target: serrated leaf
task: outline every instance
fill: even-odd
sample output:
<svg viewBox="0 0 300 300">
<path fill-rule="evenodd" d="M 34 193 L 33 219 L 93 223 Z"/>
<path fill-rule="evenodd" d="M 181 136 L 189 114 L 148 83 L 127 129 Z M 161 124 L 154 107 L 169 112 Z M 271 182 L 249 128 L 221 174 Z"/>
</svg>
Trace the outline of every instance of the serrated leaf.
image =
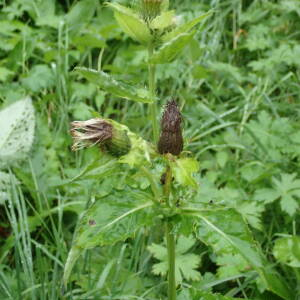
<svg viewBox="0 0 300 300">
<path fill-rule="evenodd" d="M 260 250 L 256 246 L 249 230 L 242 217 L 233 209 L 217 209 L 209 211 L 199 211 L 195 214 L 201 219 L 196 234 L 203 242 L 211 246 L 218 255 L 222 255 L 224 252 L 229 254 L 236 253 L 241 255 L 260 275 L 267 289 L 271 291 L 285 299 L 289 300 L 293 299 L 290 291 L 287 286 L 286 282 L 266 260 L 262 255 Z"/>
<path fill-rule="evenodd" d="M 212 13 L 210 12 L 208 12 L 186 23 L 179 26 L 175 29 L 172 31 L 168 33 L 163 36 L 163 40 L 166 42 L 168 42 L 182 34 L 184 34 L 188 33 L 197 25 L 208 16 Z"/>
<path fill-rule="evenodd" d="M 280 203 L 282 210 L 286 212 L 291 216 L 295 214 L 299 207 L 300 191 L 300 180 L 296 178 L 296 174 L 290 174 L 282 173 L 280 179 L 274 177 L 272 178 L 273 188 L 266 188 L 255 191 L 254 199 L 260 201 L 264 201 L 264 203 L 268 203 L 272 202 L 277 199 L 280 199 Z"/>
<path fill-rule="evenodd" d="M 193 173 L 197 172 L 199 169 L 199 165 L 198 161 L 192 158 L 180 158 L 173 161 L 175 162 L 170 162 L 170 165 L 176 181 L 182 185 L 185 186 L 192 186 L 193 188 L 197 188 L 198 186 L 196 181 L 193 177 Z"/>
<path fill-rule="evenodd" d="M 178 283 L 182 282 L 183 278 L 187 280 L 191 280 L 195 281 L 200 280 L 200 272 L 196 271 L 201 261 L 201 256 L 191 253 L 185 253 L 194 245 L 195 241 L 193 238 L 189 237 L 180 236 L 177 241 L 175 251 L 176 260 L 175 269 L 175 274 L 176 282 Z M 155 244 L 154 243 L 148 247 L 149 252 L 157 259 L 161 261 L 161 262 L 154 264 L 152 270 L 155 275 L 159 275 L 164 276 L 168 273 L 168 261 L 167 248 L 161 245 Z"/>
<path fill-rule="evenodd" d="M 151 217 L 148 210 L 147 214 L 144 210 L 148 208 L 152 205 L 151 198 L 148 194 L 135 190 L 131 190 L 129 189 L 118 191 L 113 191 L 99 201 L 95 202 L 91 207 L 86 210 L 80 219 L 75 232 L 72 247 L 69 253 L 64 272 L 64 284 L 67 284 L 68 279 L 72 269 L 77 259 L 84 250 L 96 247 L 96 246 L 111 245 L 119 241 L 124 240 L 133 235 L 141 227 L 150 222 L 151 224 Z"/>
<path fill-rule="evenodd" d="M 114 95 L 122 98 L 144 103 L 152 103 L 153 101 L 150 96 L 148 91 L 142 88 L 137 89 L 128 84 L 122 82 L 115 79 L 110 75 L 101 71 L 97 71 L 95 70 L 82 67 L 78 67 L 74 70 L 80 74 L 88 80 L 93 83 L 99 85 L 103 89 L 108 92 Z"/>
<path fill-rule="evenodd" d="M 121 29 L 133 39 L 145 45 L 146 45 L 151 41 L 152 37 L 149 29 L 146 24 L 138 15 L 134 13 L 134 11 L 128 8 L 116 3 L 108 3 L 106 4 L 114 10 L 114 15 Z"/>
<path fill-rule="evenodd" d="M 281 196 L 280 195 L 276 190 L 269 188 L 264 188 L 255 191 L 254 198 L 255 200 L 263 202 L 267 204 L 268 203 L 270 203 L 274 201 Z"/>
<path fill-rule="evenodd" d="M 279 262 L 287 265 L 294 268 L 300 268 L 300 236 L 290 236 L 288 237 L 280 238 L 275 241 L 274 249 L 273 250 L 273 254 L 275 257 Z"/>
<path fill-rule="evenodd" d="M 183 33 L 175 37 L 169 41 L 163 44 L 153 55 L 150 59 L 150 63 L 155 64 L 163 64 L 170 63 L 176 59 L 177 57 L 188 44 L 194 36 L 195 32 L 190 32 L 192 33 Z"/>
<path fill-rule="evenodd" d="M 6 166 L 14 164 L 19 161 L 25 158 L 30 150 L 33 142 L 34 136 L 35 119 L 34 114 L 34 110 L 31 99 L 29 97 L 14 103 L 4 109 L 0 111 L 0 166 Z"/>
</svg>

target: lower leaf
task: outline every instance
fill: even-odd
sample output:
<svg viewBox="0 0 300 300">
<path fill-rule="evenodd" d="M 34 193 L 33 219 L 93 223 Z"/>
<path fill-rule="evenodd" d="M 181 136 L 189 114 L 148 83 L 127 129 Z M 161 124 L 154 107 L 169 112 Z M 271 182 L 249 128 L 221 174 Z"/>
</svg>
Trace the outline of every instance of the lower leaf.
<svg viewBox="0 0 300 300">
<path fill-rule="evenodd" d="M 151 206 L 153 202 L 148 194 L 139 191 L 126 189 L 128 190 L 114 191 L 109 195 L 94 203 L 91 207 L 86 210 L 80 219 L 75 232 L 72 247 L 68 255 L 68 258 L 65 266 L 63 282 L 66 285 L 74 265 L 77 260 L 83 251 L 98 246 L 110 245 L 128 238 L 134 235 L 137 230 L 147 224 L 151 223 L 152 218 L 147 209 Z"/>
</svg>

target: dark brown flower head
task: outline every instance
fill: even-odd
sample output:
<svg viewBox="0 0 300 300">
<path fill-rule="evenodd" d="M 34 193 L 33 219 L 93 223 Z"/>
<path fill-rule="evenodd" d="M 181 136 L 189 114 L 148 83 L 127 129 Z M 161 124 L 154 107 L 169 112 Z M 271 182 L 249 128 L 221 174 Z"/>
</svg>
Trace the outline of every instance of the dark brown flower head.
<svg viewBox="0 0 300 300">
<path fill-rule="evenodd" d="M 161 122 L 161 133 L 160 138 L 158 144 L 158 150 L 160 154 L 170 153 L 174 155 L 179 155 L 183 148 L 183 140 L 181 128 L 182 117 L 177 104 L 175 100 L 170 100 L 167 104 L 164 111 Z"/>
<path fill-rule="evenodd" d="M 126 131 L 121 129 L 117 129 L 107 120 L 96 118 L 85 121 L 75 121 L 71 123 L 71 133 L 73 137 L 74 141 L 72 148 L 73 151 L 79 150 L 84 148 L 98 144 L 102 150 L 105 150 L 112 155 L 118 157 L 124 155 L 128 153 L 131 147 L 131 143 Z"/>
</svg>

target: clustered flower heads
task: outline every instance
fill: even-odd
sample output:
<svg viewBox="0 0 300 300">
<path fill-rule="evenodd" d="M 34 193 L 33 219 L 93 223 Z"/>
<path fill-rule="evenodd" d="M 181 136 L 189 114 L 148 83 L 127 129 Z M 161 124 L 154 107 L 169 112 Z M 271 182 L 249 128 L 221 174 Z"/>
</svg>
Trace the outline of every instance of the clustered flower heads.
<svg viewBox="0 0 300 300">
<path fill-rule="evenodd" d="M 181 126 L 182 119 L 180 111 L 177 104 L 175 100 L 170 100 L 167 104 L 164 111 L 161 122 L 161 133 L 160 138 L 158 144 L 158 153 L 163 154 L 170 153 L 174 155 L 179 155 L 183 148 L 183 139 L 182 135 Z"/>
<path fill-rule="evenodd" d="M 126 154 L 130 151 L 131 147 L 131 143 L 126 131 L 115 127 L 109 120 L 105 120 L 100 118 L 95 118 L 85 121 L 75 121 L 71 123 L 71 133 L 73 137 L 74 141 L 72 148 L 73 151 L 79 150 L 91 146 L 96 145 L 100 146 L 101 150 L 106 151 L 113 156 L 118 157 Z"/>
</svg>

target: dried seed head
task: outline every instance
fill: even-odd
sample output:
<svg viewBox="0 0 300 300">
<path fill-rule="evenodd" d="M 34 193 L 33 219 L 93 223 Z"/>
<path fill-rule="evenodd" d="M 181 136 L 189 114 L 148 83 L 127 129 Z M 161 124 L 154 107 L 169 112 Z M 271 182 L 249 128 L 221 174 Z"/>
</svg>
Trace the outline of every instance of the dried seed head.
<svg viewBox="0 0 300 300">
<path fill-rule="evenodd" d="M 71 133 L 73 137 L 74 141 L 72 148 L 73 151 L 79 150 L 84 148 L 98 144 L 102 150 L 105 150 L 112 155 L 118 157 L 124 155 L 128 153 L 131 147 L 130 140 L 125 130 L 117 129 L 107 120 L 96 118 L 85 121 L 75 121 L 71 123 Z"/>
<path fill-rule="evenodd" d="M 172 100 L 167 103 L 164 111 L 161 122 L 161 133 L 160 138 L 158 144 L 158 150 L 160 154 L 170 153 L 174 155 L 179 155 L 183 148 L 183 139 L 181 129 L 181 124 L 182 118 L 176 101 Z"/>
</svg>

